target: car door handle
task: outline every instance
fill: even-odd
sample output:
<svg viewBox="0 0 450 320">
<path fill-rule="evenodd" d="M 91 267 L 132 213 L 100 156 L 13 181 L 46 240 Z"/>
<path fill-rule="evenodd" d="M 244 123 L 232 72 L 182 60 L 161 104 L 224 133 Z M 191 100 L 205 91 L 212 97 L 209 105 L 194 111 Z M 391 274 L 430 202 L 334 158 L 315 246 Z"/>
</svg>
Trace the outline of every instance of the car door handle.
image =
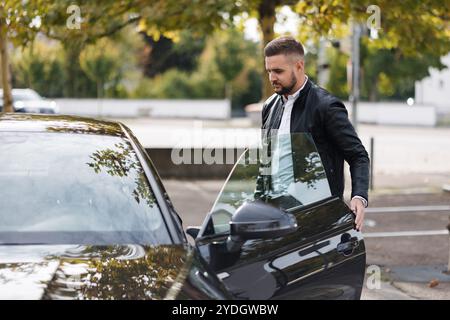
<svg viewBox="0 0 450 320">
<path fill-rule="evenodd" d="M 353 237 L 347 240 L 341 240 L 343 241 L 339 243 L 337 247 L 337 252 L 345 256 L 350 256 L 358 246 L 359 244 L 357 237 Z"/>
</svg>

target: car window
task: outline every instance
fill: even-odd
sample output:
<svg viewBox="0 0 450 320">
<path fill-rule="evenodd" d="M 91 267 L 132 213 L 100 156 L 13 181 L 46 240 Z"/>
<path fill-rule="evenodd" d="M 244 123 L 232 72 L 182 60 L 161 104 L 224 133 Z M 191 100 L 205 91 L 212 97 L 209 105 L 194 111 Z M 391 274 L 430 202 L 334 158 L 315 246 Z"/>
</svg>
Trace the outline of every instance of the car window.
<svg viewBox="0 0 450 320">
<path fill-rule="evenodd" d="M 15 101 L 25 101 L 42 100 L 42 97 L 38 95 L 35 91 L 20 92 L 18 93 L 13 91 L 12 94 L 14 102 Z"/>
<path fill-rule="evenodd" d="M 45 243 L 85 243 L 90 241 L 94 244 L 138 243 L 143 244 L 158 244 L 171 242 L 167 229 L 154 195 L 135 152 L 127 139 L 114 136 L 85 134 L 25 132 L 0 132 L 0 243 L 28 242 Z"/>
<path fill-rule="evenodd" d="M 211 210 L 203 235 L 229 232 L 229 222 L 236 209 L 246 201 L 251 201 L 259 199 L 277 207 L 287 210 L 293 210 L 327 198 L 331 196 L 329 184 L 321 159 L 310 134 L 305 133 L 277 134 L 269 141 L 263 141 L 264 148 L 247 150 L 240 158 L 230 174 Z"/>
</svg>

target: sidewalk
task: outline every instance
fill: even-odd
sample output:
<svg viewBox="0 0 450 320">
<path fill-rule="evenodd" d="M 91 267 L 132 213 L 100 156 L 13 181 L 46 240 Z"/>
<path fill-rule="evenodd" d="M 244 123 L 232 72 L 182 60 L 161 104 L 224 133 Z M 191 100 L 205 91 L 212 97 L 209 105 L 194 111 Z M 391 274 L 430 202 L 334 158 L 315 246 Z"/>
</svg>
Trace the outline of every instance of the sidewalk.
<svg viewBox="0 0 450 320">
<path fill-rule="evenodd" d="M 368 289 L 365 283 L 361 299 L 368 300 L 450 300 L 450 275 L 444 273 L 447 269 L 447 264 L 450 244 L 448 235 L 437 236 L 377 238 L 366 239 L 366 245 L 368 264 L 382 264 L 381 289 Z M 383 207 L 422 206 L 429 206 L 450 205 L 450 192 L 442 190 L 440 182 L 430 183 L 427 187 L 415 188 L 408 184 L 411 181 L 420 182 L 426 175 L 413 174 L 402 179 L 382 180 L 387 182 L 390 187 L 380 188 L 371 193 L 371 208 Z M 385 222 L 381 229 L 387 229 L 386 224 L 392 229 L 402 230 L 403 228 L 410 230 L 444 229 L 449 221 L 450 212 L 425 212 L 409 213 L 379 214 L 366 213 L 366 223 L 375 219 L 378 223 Z M 371 232 L 374 228 L 367 227 L 362 231 Z M 398 217 L 397 221 L 392 219 Z"/>
<path fill-rule="evenodd" d="M 412 267 L 398 267 L 390 269 L 386 267 L 382 272 L 382 280 L 380 289 L 368 289 L 366 285 L 363 290 L 361 300 L 450 300 L 450 275 L 445 274 L 441 271 L 446 269 L 446 266 L 414 266 Z M 365 284 L 367 280 L 366 277 Z"/>
</svg>

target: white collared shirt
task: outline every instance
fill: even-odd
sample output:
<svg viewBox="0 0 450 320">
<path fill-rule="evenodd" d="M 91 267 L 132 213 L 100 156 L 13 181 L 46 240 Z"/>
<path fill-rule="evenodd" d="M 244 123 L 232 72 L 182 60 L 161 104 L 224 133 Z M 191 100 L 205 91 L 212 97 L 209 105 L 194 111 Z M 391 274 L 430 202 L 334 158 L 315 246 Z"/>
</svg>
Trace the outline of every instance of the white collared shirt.
<svg viewBox="0 0 450 320">
<path fill-rule="evenodd" d="M 300 93 L 305 86 L 308 80 L 308 78 L 305 74 L 305 80 L 301 88 L 293 94 L 292 95 L 288 95 L 287 99 L 286 99 L 283 94 L 282 98 L 285 104 L 283 113 L 280 125 L 278 132 L 278 134 L 283 134 L 290 133 L 290 127 L 292 110 L 294 105 L 295 100 L 297 99 Z"/>
<path fill-rule="evenodd" d="M 276 147 L 273 154 L 272 171 L 272 190 L 276 193 L 281 194 L 286 192 L 290 184 L 294 183 L 294 175 L 292 159 L 292 152 L 290 134 L 290 126 L 292 109 L 295 101 L 308 80 L 308 76 L 305 76 L 305 80 L 301 88 L 293 94 L 289 95 L 287 99 L 283 96 L 282 96 L 284 103 L 284 109 L 281 122 L 277 134 Z"/>
</svg>

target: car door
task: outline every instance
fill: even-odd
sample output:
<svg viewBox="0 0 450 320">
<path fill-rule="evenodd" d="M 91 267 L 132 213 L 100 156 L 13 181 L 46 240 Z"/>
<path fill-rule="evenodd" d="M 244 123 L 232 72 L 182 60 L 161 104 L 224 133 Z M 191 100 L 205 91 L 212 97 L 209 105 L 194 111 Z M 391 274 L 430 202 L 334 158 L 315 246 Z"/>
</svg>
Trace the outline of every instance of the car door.
<svg viewBox="0 0 450 320">
<path fill-rule="evenodd" d="M 232 294 L 238 299 L 359 299 L 363 283 L 365 268 L 365 248 L 362 234 L 354 229 L 354 215 L 345 203 L 338 197 L 332 196 L 326 174 L 319 155 L 311 136 L 306 133 L 283 134 L 263 144 L 266 148 L 255 150 L 248 150 L 242 155 L 230 174 L 196 238 L 196 245 L 203 259 L 208 263 Z M 296 218 L 296 232 L 270 238 L 253 238 L 242 242 L 238 250 L 229 250 L 227 243 L 232 235 L 230 229 L 235 214 L 245 203 L 262 202 Z"/>
</svg>

